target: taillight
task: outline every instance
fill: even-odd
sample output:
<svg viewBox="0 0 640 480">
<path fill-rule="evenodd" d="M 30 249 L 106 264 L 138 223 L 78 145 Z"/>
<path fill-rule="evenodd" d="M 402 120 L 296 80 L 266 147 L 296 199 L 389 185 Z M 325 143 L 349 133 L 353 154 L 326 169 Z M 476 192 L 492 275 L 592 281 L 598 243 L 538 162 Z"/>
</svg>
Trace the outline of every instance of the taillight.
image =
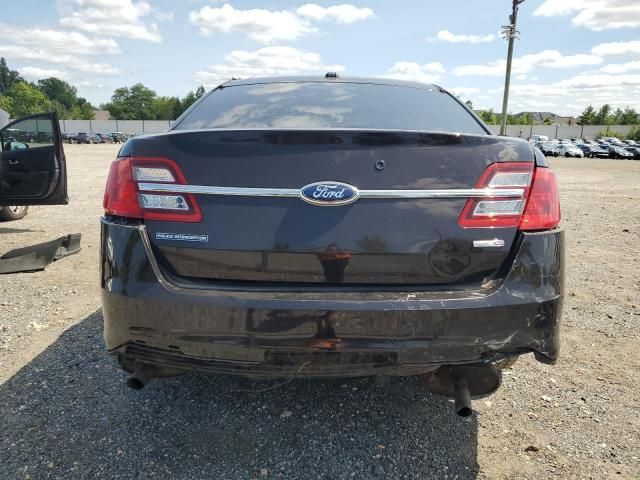
<svg viewBox="0 0 640 480">
<path fill-rule="evenodd" d="M 561 218 L 561 214 L 559 196 L 556 179 L 554 172 L 547 168 L 536 168 L 532 186 L 530 190 L 523 216 L 519 228 L 521 230 L 527 231 L 552 229 L 559 225 Z"/>
<path fill-rule="evenodd" d="M 459 218 L 459 225 L 464 228 L 502 228 L 517 227 L 522 231 L 543 230 L 557 227 L 560 222 L 560 206 L 555 174 L 549 168 L 534 168 L 533 163 L 521 162 L 502 162 L 492 164 L 487 168 L 474 188 L 495 190 L 506 189 L 522 189 L 522 195 L 513 197 L 495 197 L 473 198 L 468 200 Z"/>
<path fill-rule="evenodd" d="M 490 189 L 496 191 L 503 189 L 517 189 L 523 191 L 522 195 L 511 197 L 493 196 L 478 198 L 472 198 L 468 200 L 459 218 L 459 225 L 464 228 L 475 228 L 518 227 L 519 225 L 533 174 L 533 164 L 528 162 L 501 162 L 491 164 L 483 173 L 475 186 L 476 189 Z"/>
<path fill-rule="evenodd" d="M 143 219 L 182 222 L 200 222 L 202 218 L 201 212 L 195 198 L 192 194 L 161 193 L 141 191 L 138 183 L 187 184 L 186 179 L 177 165 L 171 160 L 165 158 L 145 157 L 123 157 L 115 160 L 111 165 L 104 196 L 103 206 L 106 214 Z"/>
</svg>

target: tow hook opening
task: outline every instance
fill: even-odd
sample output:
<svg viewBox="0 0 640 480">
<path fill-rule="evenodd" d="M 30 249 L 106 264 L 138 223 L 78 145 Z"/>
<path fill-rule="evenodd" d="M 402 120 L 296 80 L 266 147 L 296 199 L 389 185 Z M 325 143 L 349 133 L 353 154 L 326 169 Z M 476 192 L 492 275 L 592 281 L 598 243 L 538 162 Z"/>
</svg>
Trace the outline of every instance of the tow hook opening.
<svg viewBox="0 0 640 480">
<path fill-rule="evenodd" d="M 462 417 L 467 417 L 473 414 L 472 403 L 472 398 L 478 399 L 490 395 L 498 389 L 501 383 L 501 372 L 491 362 L 481 364 L 459 365 L 444 365 L 434 371 L 421 376 L 421 380 L 426 390 L 434 394 L 446 396 L 454 399 L 456 413 Z"/>
<path fill-rule="evenodd" d="M 136 390 L 140 390 L 155 376 L 154 368 L 148 364 L 142 363 L 137 363 L 134 370 L 127 380 L 127 386 L 132 389 Z"/>
</svg>

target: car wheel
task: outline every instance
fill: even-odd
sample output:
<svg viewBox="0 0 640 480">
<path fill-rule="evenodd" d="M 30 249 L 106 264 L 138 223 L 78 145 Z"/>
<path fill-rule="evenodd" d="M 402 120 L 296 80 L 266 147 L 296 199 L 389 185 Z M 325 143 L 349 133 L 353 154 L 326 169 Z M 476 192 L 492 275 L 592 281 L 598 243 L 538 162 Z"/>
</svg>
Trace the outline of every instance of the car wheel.
<svg viewBox="0 0 640 480">
<path fill-rule="evenodd" d="M 558 151 L 557 153 L 556 151 L 553 155 L 555 156 L 553 157 L 558 157 L 559 155 Z"/>
<path fill-rule="evenodd" d="M 566 153 L 565 156 L 567 158 L 569 158 L 571 155 L 568 153 Z"/>
<path fill-rule="evenodd" d="M 0 221 L 12 221 L 21 219 L 26 216 L 28 210 L 28 206 L 8 206 L 4 207 L 0 207 Z"/>
</svg>

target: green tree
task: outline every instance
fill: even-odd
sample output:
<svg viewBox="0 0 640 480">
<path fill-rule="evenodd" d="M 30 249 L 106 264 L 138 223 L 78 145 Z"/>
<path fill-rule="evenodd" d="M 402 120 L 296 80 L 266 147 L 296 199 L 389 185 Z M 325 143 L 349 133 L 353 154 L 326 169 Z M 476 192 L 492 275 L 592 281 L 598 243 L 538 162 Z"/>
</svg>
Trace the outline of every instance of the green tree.
<svg viewBox="0 0 640 480">
<path fill-rule="evenodd" d="M 637 141 L 640 141 L 640 126 L 633 126 L 629 133 L 628 132 L 627 138 L 630 139 Z"/>
<path fill-rule="evenodd" d="M 23 80 L 17 71 L 12 70 L 8 67 L 4 57 L 0 57 L 0 95 L 6 94 L 15 84 Z"/>
<path fill-rule="evenodd" d="M 489 125 L 495 125 L 498 123 L 494 112 L 493 109 L 488 109 L 490 110 L 476 112 L 482 120 L 485 123 Z"/>
<path fill-rule="evenodd" d="M 28 115 L 51 110 L 51 101 L 37 88 L 33 85 L 23 81 L 15 84 L 9 89 L 6 96 L 10 97 L 11 101 L 8 109 L 6 109 L 12 118 L 17 118 Z"/>
<path fill-rule="evenodd" d="M 592 105 L 589 105 L 582 113 L 577 120 L 579 125 L 594 125 L 596 121 L 596 114 L 595 110 Z"/>
<path fill-rule="evenodd" d="M 69 110 L 75 105 L 78 100 L 76 88 L 65 81 L 54 77 L 49 77 L 49 78 L 38 80 L 37 85 L 38 89 L 48 97 L 52 101 L 58 102 L 61 105 L 67 110 Z"/>
<path fill-rule="evenodd" d="M 523 115 L 520 115 L 520 124 L 525 125 L 532 125 L 533 123 L 533 117 L 530 112 L 529 114 L 528 112 Z"/>
<path fill-rule="evenodd" d="M 181 111 L 178 113 L 181 114 L 185 111 L 194 103 L 205 94 L 205 90 L 203 86 L 199 86 L 195 91 L 188 92 L 186 96 L 181 100 Z"/>
<path fill-rule="evenodd" d="M 636 111 L 632 108 L 626 107 L 620 119 L 621 125 L 635 125 L 640 123 L 640 117 Z"/>
<path fill-rule="evenodd" d="M 620 108 L 618 108 L 612 113 L 610 122 L 616 125 L 620 125 L 622 120 L 623 112 Z"/>
<path fill-rule="evenodd" d="M 551 117 L 548 117 L 543 120 L 543 124 L 548 125 L 552 125 L 553 122 L 552 121 Z"/>
<path fill-rule="evenodd" d="M 13 101 L 11 97 L 4 95 L 0 95 L 0 109 L 5 110 L 5 111 L 10 113 L 13 109 Z"/>
<path fill-rule="evenodd" d="M 109 103 L 103 105 L 102 108 L 108 110 L 112 118 L 127 120 L 147 120 L 155 118 L 154 113 L 154 104 L 156 97 L 156 93 L 142 84 L 138 83 L 130 87 L 122 87 L 115 90 Z"/>
<path fill-rule="evenodd" d="M 167 97 L 163 96 L 161 97 L 157 97 L 154 101 L 154 118 L 158 120 L 174 120 L 182 113 L 182 105 L 180 99 L 177 97 Z"/>
<path fill-rule="evenodd" d="M 597 111 L 595 118 L 595 125 L 606 125 L 610 124 L 611 118 L 611 112 L 612 108 L 610 104 L 605 104 Z"/>
<path fill-rule="evenodd" d="M 68 119 L 87 120 L 93 120 L 95 117 L 95 110 L 93 106 L 83 98 L 79 98 L 78 102 L 67 112 Z"/>
</svg>

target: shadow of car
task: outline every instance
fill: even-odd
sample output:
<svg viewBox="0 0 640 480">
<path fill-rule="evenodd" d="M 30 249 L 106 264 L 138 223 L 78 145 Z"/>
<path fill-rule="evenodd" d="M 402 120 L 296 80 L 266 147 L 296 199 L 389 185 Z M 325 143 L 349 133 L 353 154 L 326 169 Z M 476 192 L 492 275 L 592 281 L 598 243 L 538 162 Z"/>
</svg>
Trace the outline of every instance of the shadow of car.
<svg viewBox="0 0 640 480">
<path fill-rule="evenodd" d="M 477 474 L 477 417 L 457 418 L 446 399 L 426 393 L 413 378 L 396 378 L 391 386 L 379 387 L 371 378 L 279 381 L 256 384 L 234 377 L 185 374 L 136 392 L 125 387 L 122 374 L 102 346 L 102 315 L 99 310 L 72 327 L 0 387 L 0 449 L 4 458 L 0 468 L 0 478 L 22 478 L 26 472 L 33 478 L 257 478 L 262 468 L 286 478 L 325 478 L 445 478 L 475 478 Z"/>
</svg>

